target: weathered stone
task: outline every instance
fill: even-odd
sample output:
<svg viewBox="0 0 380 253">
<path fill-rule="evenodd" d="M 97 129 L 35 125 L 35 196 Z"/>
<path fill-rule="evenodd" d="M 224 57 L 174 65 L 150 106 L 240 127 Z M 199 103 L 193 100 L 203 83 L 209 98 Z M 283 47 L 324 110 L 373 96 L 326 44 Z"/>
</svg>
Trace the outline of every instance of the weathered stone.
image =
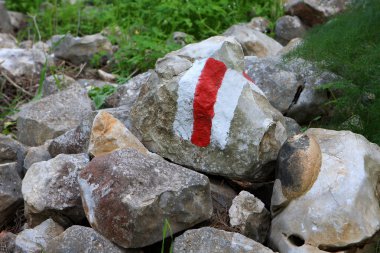
<svg viewBox="0 0 380 253">
<path fill-rule="evenodd" d="M 51 141 L 49 140 L 42 145 L 37 147 L 33 147 L 29 148 L 24 160 L 24 167 L 27 171 L 31 166 L 32 164 L 43 161 L 47 161 L 51 159 L 52 158 L 48 150 L 49 144 L 50 146 Z"/>
<path fill-rule="evenodd" d="M 16 162 L 12 163 L 0 164 L 0 227 L 5 222 L 6 222 L 9 217 L 13 215 L 16 209 L 22 204 L 21 183 L 21 179 L 16 169 Z"/>
<path fill-rule="evenodd" d="M 11 21 L 5 6 L 5 2 L 1 0 L 0 3 L 0 33 L 13 33 L 13 29 L 11 23 Z"/>
<path fill-rule="evenodd" d="M 186 253 L 190 252 L 195 253 L 201 253 L 205 252 L 210 253 L 249 253 L 253 252 L 258 253 L 273 253 L 273 251 L 259 243 L 240 234 L 236 233 L 228 232 L 209 227 L 202 227 L 204 228 L 189 230 L 182 235 L 175 239 L 173 249 L 173 253 Z"/>
<path fill-rule="evenodd" d="M 46 77 L 43 83 L 43 96 L 50 96 L 48 95 L 54 94 L 71 86 L 75 84 L 76 82 L 74 79 L 68 76 L 64 75 L 52 75 L 47 77 Z M 77 84 L 78 86 L 79 88 L 79 84 Z"/>
<path fill-rule="evenodd" d="M 34 49 L 42 51 L 46 53 L 49 53 L 51 49 L 51 47 L 46 43 L 42 41 L 37 41 L 39 42 L 34 43 L 32 47 Z"/>
<path fill-rule="evenodd" d="M 179 45 L 184 46 L 187 44 L 186 41 L 186 39 L 189 35 L 183 32 L 176 31 L 175 33 L 174 31 L 172 38 L 173 42 Z"/>
<path fill-rule="evenodd" d="M 4 33 L 0 33 L 0 48 L 17 48 L 17 41 L 15 37 L 14 37 L 10 34 Z"/>
<path fill-rule="evenodd" d="M 94 87 L 98 87 L 100 88 L 106 85 L 117 86 L 117 84 L 110 82 L 108 82 L 100 80 L 90 79 L 78 79 L 77 82 L 87 89 L 93 88 Z"/>
<path fill-rule="evenodd" d="M 246 56 L 256 56 L 260 57 L 273 56 L 277 54 L 282 48 L 281 44 L 276 41 L 268 36 L 256 30 L 245 24 L 237 24 L 239 25 L 234 25 L 227 30 L 223 35 L 232 37 L 236 39 L 241 45 Z"/>
<path fill-rule="evenodd" d="M 112 241 L 125 248 L 134 248 L 146 246 L 162 240 L 162 230 L 165 219 L 168 219 L 174 233 L 190 227 L 211 217 L 212 209 L 209 181 L 206 176 L 149 155 L 144 155 L 132 149 L 119 150 L 104 156 L 95 157 L 85 169 L 81 172 L 79 181 L 83 203 L 87 218 L 93 228 Z"/>
<path fill-rule="evenodd" d="M 298 16 L 303 22 L 309 26 L 312 26 L 326 22 L 328 18 L 341 12 L 345 10 L 348 5 L 351 1 L 349 0 L 328 0 L 330 1 L 322 0 L 287 0 L 285 3 L 285 10 L 287 14 L 294 16 Z"/>
<path fill-rule="evenodd" d="M 14 253 L 16 235 L 10 232 L 3 231 L 1 232 L 0 233 L 0 252 L 5 253 Z"/>
<path fill-rule="evenodd" d="M 8 17 L 9 15 L 11 26 L 12 24 L 13 31 L 17 32 L 26 27 L 28 24 L 27 17 L 28 19 L 27 15 L 24 14 L 19 12 L 9 11 L 8 12 Z"/>
<path fill-rule="evenodd" d="M 185 58 L 181 57 L 177 55 L 168 55 L 167 57 L 161 58 L 157 60 L 155 70 L 158 75 L 163 78 L 168 79 L 172 78 L 187 70 L 192 66 L 192 62 L 189 60 Z"/>
<path fill-rule="evenodd" d="M 210 186 L 214 209 L 221 210 L 228 210 L 232 204 L 233 199 L 237 196 L 237 194 L 235 190 L 230 187 L 227 183 L 222 180 L 218 180 L 216 179 L 210 178 Z"/>
<path fill-rule="evenodd" d="M 106 82 L 115 82 L 117 78 L 117 76 L 113 74 L 109 73 L 106 72 L 100 69 L 97 70 L 98 77 L 102 80 Z"/>
<path fill-rule="evenodd" d="M 148 154 L 149 152 L 133 134 L 117 119 L 110 114 L 106 112 L 100 112 L 95 118 L 92 127 L 91 134 L 88 151 L 91 155 L 96 156 L 104 155 L 112 152 L 116 150 L 130 148 L 134 149 L 143 154 Z"/>
<path fill-rule="evenodd" d="M 268 33 L 270 30 L 269 26 L 270 24 L 269 20 L 265 19 L 267 18 L 259 17 L 255 17 L 251 19 L 251 21 L 246 25 L 248 26 L 253 29 L 254 29 L 263 33 Z"/>
<path fill-rule="evenodd" d="M 290 40 L 287 45 L 282 48 L 278 53 L 279 56 L 285 55 L 293 50 L 302 44 L 303 40 L 304 39 L 299 38 L 295 38 L 291 40 Z"/>
<path fill-rule="evenodd" d="M 32 146 L 42 145 L 46 140 L 54 138 L 79 125 L 82 119 L 88 115 L 92 110 L 92 103 L 87 94 L 86 90 L 76 88 L 72 88 L 56 94 L 51 95 L 40 100 L 31 102 L 24 105 L 21 108 L 17 122 L 18 136 L 18 140 L 23 143 Z"/>
<path fill-rule="evenodd" d="M 237 197 L 233 201 L 232 205 L 229 210 L 230 222 L 231 226 L 238 227 L 242 234 L 260 243 L 264 243 L 268 234 L 270 228 L 271 216 L 269 211 L 265 208 L 264 203 L 253 195 L 246 191 L 241 191 Z"/>
<path fill-rule="evenodd" d="M 297 16 L 288 16 L 288 15 L 280 18 L 276 21 L 275 32 L 275 39 L 285 46 L 290 41 L 295 38 L 301 38 L 306 32 L 307 28 Z"/>
<path fill-rule="evenodd" d="M 320 129 L 310 129 L 306 131 L 306 135 L 313 136 L 318 143 L 322 152 L 322 163 L 318 177 L 310 189 L 303 194 L 295 198 L 279 213 L 273 218 L 270 236 L 270 244 L 276 250 L 283 252 L 313 252 L 338 251 L 362 243 L 373 236 L 380 228 L 379 186 L 380 170 L 380 147 L 369 142 L 362 136 L 346 131 L 336 131 Z M 292 175 L 300 175 L 297 171 L 302 168 L 301 164 L 295 166 L 296 173 L 288 174 L 287 181 L 291 182 L 294 178 L 293 185 L 297 186 L 299 177 L 292 178 Z M 275 187 L 273 196 L 279 193 L 280 189 Z M 305 176 L 308 173 L 300 173 Z M 289 173 L 294 171 L 289 169 Z"/>
<path fill-rule="evenodd" d="M 149 150 L 162 156 L 178 164 L 188 166 L 202 172 L 236 178 L 244 178 L 248 180 L 264 180 L 272 171 L 268 169 L 262 169 L 263 165 L 275 161 L 280 147 L 287 137 L 284 125 L 284 119 L 280 112 L 273 108 L 263 94 L 263 92 L 242 74 L 244 66 L 242 50 L 239 44 L 231 38 L 226 38 L 218 36 L 196 44 L 188 45 L 178 51 L 171 53 L 165 57 L 178 56 L 182 58 L 191 59 L 193 63 L 191 68 L 184 72 L 169 79 L 159 77 L 145 84 L 141 89 L 139 97 L 131 112 L 132 132 Z M 205 80 L 220 82 L 221 87 L 215 97 L 211 96 L 212 91 L 200 90 L 198 95 L 195 94 L 200 74 L 208 71 L 217 73 L 225 68 L 225 73 L 219 77 L 211 73 Z M 200 114 L 204 115 L 199 117 L 199 126 L 192 129 Z M 207 111 L 209 105 L 213 106 L 213 113 Z M 194 131 L 199 133 L 199 137 L 192 136 Z M 198 99 L 203 102 L 193 102 Z M 197 116 L 193 113 L 197 109 Z"/>
<path fill-rule="evenodd" d="M 17 162 L 16 167 L 17 171 L 21 177 L 23 174 L 24 160 L 28 150 L 28 148 L 24 146 L 24 145 L 13 139 L 9 136 L 7 136 L 0 134 L 0 163 L 2 163 Z"/>
<path fill-rule="evenodd" d="M 49 219 L 32 229 L 26 229 L 19 233 L 16 238 L 15 245 L 15 253 L 38 253 L 45 252 L 46 247 L 49 242 L 55 237 L 59 235 L 64 231 L 63 227 L 62 227 L 51 219 Z"/>
<path fill-rule="evenodd" d="M 39 224 L 45 219 L 50 217 L 60 224 L 66 227 L 81 222 L 85 216 L 83 211 L 77 178 L 79 173 L 86 165 L 89 161 L 88 155 L 84 154 L 68 155 L 62 154 L 50 160 L 45 162 L 34 163 L 28 170 L 22 184 L 22 192 L 25 202 L 25 211 L 28 224 L 33 227 Z"/>
<path fill-rule="evenodd" d="M 74 225 L 67 229 L 60 235 L 49 242 L 45 251 L 43 252 L 50 253 L 80 253 L 84 252 L 93 253 L 137 253 L 141 251 L 133 249 L 123 249 L 114 244 L 93 229 L 92 228 Z"/>
<path fill-rule="evenodd" d="M 66 60 L 78 65 L 85 62 L 90 62 L 92 58 L 95 54 L 103 54 L 107 57 L 112 54 L 112 45 L 107 38 L 99 34 L 89 35 L 82 37 L 74 37 L 69 34 L 67 35 L 57 35 L 52 37 L 51 42 L 53 44 L 57 44 L 53 48 L 53 50 L 55 57 Z"/>
</svg>

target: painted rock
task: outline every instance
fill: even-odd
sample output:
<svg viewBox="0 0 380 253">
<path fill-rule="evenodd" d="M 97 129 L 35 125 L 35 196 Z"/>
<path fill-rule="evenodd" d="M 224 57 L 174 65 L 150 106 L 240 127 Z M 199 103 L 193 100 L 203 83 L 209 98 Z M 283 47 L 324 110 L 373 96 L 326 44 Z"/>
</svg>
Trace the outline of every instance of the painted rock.
<svg viewBox="0 0 380 253">
<path fill-rule="evenodd" d="M 286 204 L 291 200 L 300 196 L 305 193 L 311 188 L 318 176 L 320 170 L 322 157 L 320 148 L 317 142 L 312 135 L 298 134 L 288 139 L 281 148 L 278 157 L 277 162 L 278 164 L 276 172 L 276 179 L 274 185 L 274 191 L 272 197 L 272 211 L 276 211 L 277 208 Z"/>
<path fill-rule="evenodd" d="M 189 63 L 187 67 L 179 69 L 167 68 L 168 74 L 162 73 L 166 69 L 161 66 L 159 76 L 144 84 L 141 90 L 140 95 L 131 112 L 132 131 L 149 150 L 179 164 L 193 168 L 198 171 L 235 178 L 242 178 L 250 180 L 262 180 L 273 171 L 269 169 L 262 169 L 263 165 L 273 162 L 276 158 L 280 147 L 287 137 L 284 118 L 281 113 L 272 107 L 260 89 L 243 73 L 244 65 L 244 56 L 240 45 L 233 39 L 219 36 L 194 44 L 189 45 L 166 56 L 172 59 Z"/>
</svg>

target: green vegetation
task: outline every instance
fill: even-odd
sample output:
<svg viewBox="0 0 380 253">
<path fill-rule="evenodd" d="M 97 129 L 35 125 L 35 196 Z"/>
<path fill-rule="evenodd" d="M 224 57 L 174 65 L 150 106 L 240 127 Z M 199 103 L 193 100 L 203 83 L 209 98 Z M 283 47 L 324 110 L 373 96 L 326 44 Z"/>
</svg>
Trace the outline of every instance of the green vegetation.
<svg viewBox="0 0 380 253">
<path fill-rule="evenodd" d="M 103 105 L 107 97 L 114 93 L 116 91 L 116 87 L 107 84 L 101 87 L 95 87 L 91 88 L 88 92 L 89 97 L 93 100 L 95 104 L 95 108 L 98 109 L 102 108 Z"/>
<path fill-rule="evenodd" d="M 332 103 L 336 106 L 336 112 L 330 120 L 327 127 L 338 129 L 345 129 L 354 131 L 363 135 L 371 141 L 380 144 L 380 34 L 375 30 L 380 24 L 380 1 L 376 0 L 368 0 L 366 1 L 361 1 L 354 5 L 352 9 L 335 18 L 324 25 L 314 28 L 308 33 L 302 46 L 288 56 L 291 57 L 300 57 L 315 62 L 320 68 L 334 72 L 343 78 L 340 81 L 335 83 L 326 84 L 322 88 L 330 90 L 333 97 Z"/>
</svg>

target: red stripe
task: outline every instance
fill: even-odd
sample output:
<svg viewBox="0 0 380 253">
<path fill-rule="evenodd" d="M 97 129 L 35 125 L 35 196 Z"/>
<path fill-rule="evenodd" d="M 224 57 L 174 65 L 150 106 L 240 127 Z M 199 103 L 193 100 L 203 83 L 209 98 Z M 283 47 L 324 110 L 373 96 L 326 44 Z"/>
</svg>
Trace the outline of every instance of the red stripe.
<svg viewBox="0 0 380 253">
<path fill-rule="evenodd" d="M 247 73 L 243 71 L 243 75 L 245 78 L 253 83 L 255 82 L 251 79 L 251 78 Z"/>
<path fill-rule="evenodd" d="M 222 62 L 214 59 L 210 57 L 206 62 L 198 81 L 195 92 L 194 96 L 193 109 L 193 115 L 194 119 L 192 136 L 190 141 L 195 145 L 202 147 L 208 146 L 210 142 L 211 134 L 212 120 L 214 116 L 214 105 L 216 101 L 218 91 L 222 83 L 223 78 L 227 69 L 226 65 Z"/>
</svg>

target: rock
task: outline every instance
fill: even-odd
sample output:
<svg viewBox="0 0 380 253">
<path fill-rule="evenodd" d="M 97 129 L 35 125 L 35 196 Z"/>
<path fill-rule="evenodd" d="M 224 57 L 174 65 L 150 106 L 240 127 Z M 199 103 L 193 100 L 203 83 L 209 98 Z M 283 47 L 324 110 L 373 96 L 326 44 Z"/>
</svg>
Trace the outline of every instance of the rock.
<svg viewBox="0 0 380 253">
<path fill-rule="evenodd" d="M 51 42 L 53 44 L 57 44 L 53 48 L 53 52 L 55 57 L 72 62 L 74 64 L 78 65 L 85 62 L 89 63 L 95 54 L 105 54 L 108 58 L 112 53 L 112 44 L 108 40 L 108 39 L 100 34 L 89 35 L 82 37 L 74 37 L 69 34 L 67 35 L 57 35 L 52 37 Z"/>
<path fill-rule="evenodd" d="M 40 41 L 36 42 L 35 44 L 33 44 L 32 48 L 35 49 L 40 50 L 46 53 L 49 53 L 51 49 L 51 47 L 46 43 L 42 41 Z"/>
<path fill-rule="evenodd" d="M 251 21 L 246 25 L 249 27 L 263 33 L 268 33 L 270 30 L 270 26 L 269 28 L 270 22 L 270 21 L 263 17 L 255 17 L 251 19 Z"/>
<path fill-rule="evenodd" d="M 87 92 L 83 89 L 79 89 L 74 87 L 56 94 L 54 94 L 37 101 L 27 103 L 21 107 L 17 121 L 18 136 L 18 140 L 26 145 L 35 146 L 42 145 L 46 140 L 54 138 L 79 125 L 82 119 L 88 115 L 92 110 L 92 102 L 87 95 Z"/>
<path fill-rule="evenodd" d="M 44 53 L 42 51 L 33 49 L 29 50 L 16 48 L 0 48 L 0 62 L 3 62 L 0 66 L 0 71 L 4 72 L 12 79 L 17 82 L 21 81 L 24 79 L 28 79 L 28 81 L 37 81 L 40 76 L 40 73 L 46 62 L 49 67 L 51 64 L 50 60 L 46 58 Z"/>
<path fill-rule="evenodd" d="M 1 232 L 0 233 L 0 252 L 9 253 L 14 252 L 16 235 L 10 232 L 3 231 Z"/>
<path fill-rule="evenodd" d="M 15 245 L 15 253 L 38 253 L 45 252 L 46 247 L 49 241 L 50 241 L 54 238 L 59 235 L 64 231 L 63 227 L 62 227 L 51 219 L 44 220 L 44 222 L 32 229 L 26 229 L 19 233 L 16 238 Z"/>
<path fill-rule="evenodd" d="M 205 252 L 210 253 L 246 253 L 250 252 L 261 253 L 273 253 L 273 251 L 259 243 L 244 236 L 238 233 L 228 232 L 209 227 L 204 227 L 199 229 L 187 230 L 184 234 L 180 236 L 175 239 L 173 249 L 173 253 L 186 253 L 190 252 L 195 253 L 201 253 Z"/>
<path fill-rule="evenodd" d="M 143 154 L 148 154 L 149 152 L 140 142 L 119 120 L 115 118 L 110 114 L 106 112 L 100 112 L 95 118 L 92 127 L 91 134 L 88 151 L 91 155 L 96 156 L 104 155 L 120 149 L 132 148 Z"/>
<path fill-rule="evenodd" d="M 207 177 L 203 175 L 168 162 L 151 155 L 144 155 L 132 149 L 127 150 L 119 150 L 104 156 L 95 157 L 85 169 L 81 172 L 79 181 L 82 199 L 87 218 L 93 228 L 112 241 L 125 248 L 134 248 L 146 246 L 162 240 L 162 227 L 166 218 L 169 222 L 174 234 L 210 218 L 212 210 L 209 181 Z"/>
<path fill-rule="evenodd" d="M 280 42 L 281 44 L 285 46 L 290 41 L 295 38 L 301 38 L 306 32 L 307 28 L 297 16 L 291 16 L 287 15 L 280 18 L 276 21 L 275 32 L 275 36 L 276 40 Z"/>
<path fill-rule="evenodd" d="M 306 132 L 306 136 L 313 136 L 319 145 L 322 153 L 322 161 L 319 174 L 315 182 L 304 194 L 294 198 L 284 209 L 273 218 L 269 240 L 274 249 L 283 252 L 314 252 L 337 251 L 363 243 L 374 235 L 380 227 L 379 186 L 380 164 L 380 147 L 369 142 L 362 136 L 346 131 L 336 131 L 321 129 L 310 129 Z M 287 170 L 290 174 L 284 175 L 289 182 L 287 188 L 294 192 L 302 187 L 296 187 L 300 184 L 298 180 L 308 173 L 304 172 L 300 174 L 299 170 L 302 166 L 297 164 L 294 170 Z M 301 154 L 302 148 L 295 147 L 296 152 L 288 156 L 294 158 L 297 153 Z M 279 163 L 283 160 L 282 168 L 286 167 L 286 160 L 282 159 L 281 150 Z M 275 186 L 273 196 L 280 193 L 280 189 Z M 303 189 L 310 187 L 306 183 Z M 298 143 L 303 143 L 302 138 Z M 286 195 L 287 191 L 282 190 Z M 311 168 L 306 163 L 307 168 Z M 310 177 L 305 180 L 310 181 Z"/>
<path fill-rule="evenodd" d="M 293 136 L 301 133 L 301 127 L 294 119 L 287 117 L 285 117 L 285 127 L 287 131 L 287 135 L 288 137 L 292 137 Z"/>
<path fill-rule="evenodd" d="M 100 88 L 106 85 L 117 86 L 117 84 L 100 80 L 90 79 L 78 79 L 77 82 L 87 89 L 90 89 L 94 87 L 98 87 Z"/>
<path fill-rule="evenodd" d="M 9 11 L 8 12 L 8 17 L 9 15 L 11 25 L 13 29 L 13 31 L 17 32 L 26 27 L 28 24 L 27 17 L 28 19 L 27 15 L 24 14 L 19 12 Z"/>
<path fill-rule="evenodd" d="M 50 253 L 80 253 L 84 252 L 95 253 L 137 253 L 141 251 L 133 249 L 123 249 L 114 244 L 93 229 L 92 228 L 74 225 L 67 229 L 60 235 L 55 238 L 49 242 L 45 251 L 43 252 Z"/>
<path fill-rule="evenodd" d="M 27 171 L 34 163 L 35 163 L 43 161 L 47 161 L 51 159 L 52 158 L 48 150 L 49 144 L 50 146 L 51 141 L 47 141 L 42 145 L 37 147 L 33 147 L 29 148 L 28 152 L 25 157 L 24 162 L 24 166 Z"/>
<path fill-rule="evenodd" d="M 8 221 L 7 219 L 14 214 L 18 207 L 22 204 L 21 183 L 21 179 L 16 169 L 16 162 L 10 163 L 0 164 L 0 227 L 2 227 L 3 223 Z"/>
<path fill-rule="evenodd" d="M 287 137 L 284 125 L 284 119 L 280 112 L 273 108 L 263 94 L 261 90 L 245 77 L 243 73 L 244 64 L 242 51 L 240 46 L 234 39 L 217 36 L 199 43 L 188 45 L 181 49 L 169 54 L 164 58 L 176 56 L 193 62 L 191 68 L 177 75 L 169 75 L 173 70 L 169 70 L 142 87 L 137 101 L 132 108 L 131 114 L 132 132 L 150 151 L 158 154 L 178 164 L 190 167 L 202 172 L 234 178 L 243 178 L 249 180 L 264 180 L 272 171 L 268 169 L 262 169 L 263 165 L 275 161 L 280 147 Z M 204 75 L 201 80 L 210 80 L 210 82 L 198 82 L 200 74 Z M 205 86 L 196 91 L 196 87 Z"/>
<path fill-rule="evenodd" d="M 223 35 L 232 37 L 236 39 L 241 45 L 243 49 L 245 56 L 254 56 L 263 57 L 276 55 L 282 48 L 281 44 L 274 40 L 268 36 L 256 30 L 245 24 L 237 24 L 239 25 L 234 25 L 227 30 Z"/>
<path fill-rule="evenodd" d="M 221 211 L 228 210 L 232 204 L 233 199 L 237 196 L 237 195 L 236 191 L 232 188 L 223 180 L 219 180 L 211 178 L 209 178 L 210 180 L 210 184 L 211 194 L 213 202 L 213 207 Z"/>
<path fill-rule="evenodd" d="M 326 22 L 328 18 L 337 14 L 345 10 L 348 5 L 351 1 L 349 0 L 332 0 L 328 1 L 318 0 L 286 0 L 285 3 L 285 12 L 290 15 L 294 16 L 298 16 L 307 26 L 312 26 Z"/>
<path fill-rule="evenodd" d="M 29 148 L 25 146 L 16 140 L 13 139 L 9 136 L 5 136 L 7 135 L 0 134 L 0 164 L 2 163 L 17 162 L 16 167 L 16 169 L 20 176 L 24 176 L 23 175 L 24 160 Z"/>
<path fill-rule="evenodd" d="M 11 21 L 5 6 L 5 2 L 4 1 L 0 1 L 0 33 L 13 33 L 13 29 L 11 23 Z"/>
<path fill-rule="evenodd" d="M 29 224 L 33 227 L 39 224 L 45 219 L 50 217 L 60 224 L 65 227 L 81 222 L 85 218 L 82 206 L 77 178 L 79 173 L 86 165 L 89 161 L 88 155 L 84 154 L 68 155 L 62 154 L 50 160 L 45 162 L 34 163 L 28 170 L 24 178 L 22 185 L 22 192 L 25 202 L 25 215 Z"/>
<path fill-rule="evenodd" d="M 270 212 L 265 208 L 264 203 L 253 195 L 246 191 L 241 191 L 237 197 L 233 201 L 232 205 L 229 210 L 230 222 L 231 226 L 238 227 L 242 234 L 260 243 L 264 243 L 268 234 L 270 226 L 271 218 Z"/>
<path fill-rule="evenodd" d="M 189 35 L 183 32 L 176 31 L 175 33 L 174 31 L 172 38 L 173 42 L 179 45 L 184 46 L 187 44 L 186 41 L 186 39 Z"/>
<path fill-rule="evenodd" d="M 189 60 L 185 58 L 181 57 L 177 55 L 169 55 L 165 57 L 158 59 L 156 63 L 155 70 L 158 75 L 163 78 L 168 79 L 172 78 L 187 70 L 192 66 L 192 62 Z M 154 78 L 154 76 L 151 77 Z"/>
<path fill-rule="evenodd" d="M 52 75 L 47 77 L 46 77 L 43 83 L 43 96 L 45 97 L 56 93 L 60 91 L 68 88 L 76 83 L 76 81 L 72 78 L 68 76 L 64 75 Z M 79 85 L 80 84 L 76 85 L 79 86 Z"/>
<path fill-rule="evenodd" d="M 19 43 L 19 47 L 23 49 L 32 49 L 33 47 L 33 41 L 31 40 L 25 40 L 27 41 L 22 41 Z"/>
<path fill-rule="evenodd" d="M 0 33 L 0 48 L 17 48 L 17 41 L 15 37 L 10 34 L 4 33 Z"/>
<path fill-rule="evenodd" d="M 297 47 L 301 45 L 303 41 L 301 38 L 295 38 L 291 40 L 290 40 L 287 45 L 280 50 L 277 55 L 281 56 L 285 55 L 293 50 Z"/>
</svg>

